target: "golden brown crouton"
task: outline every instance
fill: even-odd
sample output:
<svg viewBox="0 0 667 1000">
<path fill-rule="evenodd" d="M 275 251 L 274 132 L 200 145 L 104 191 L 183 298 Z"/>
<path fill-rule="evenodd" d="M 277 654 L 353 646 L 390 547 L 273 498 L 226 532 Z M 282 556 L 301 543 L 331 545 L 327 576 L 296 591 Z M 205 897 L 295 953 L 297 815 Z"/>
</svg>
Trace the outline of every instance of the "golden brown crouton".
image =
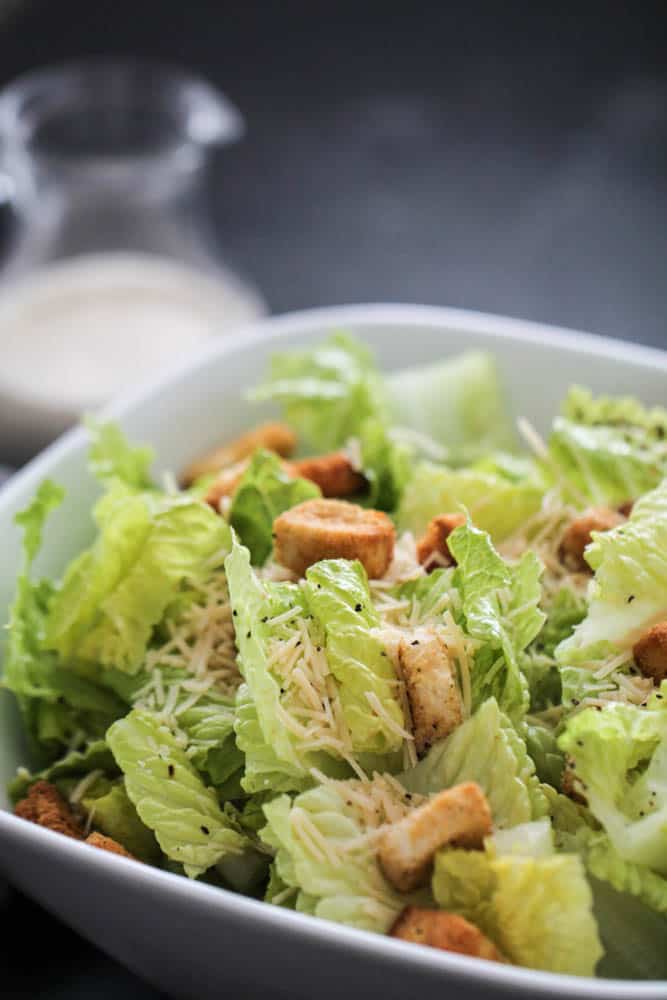
<svg viewBox="0 0 667 1000">
<path fill-rule="evenodd" d="M 484 837 L 491 833 L 492 825 L 491 811 L 483 792 L 476 783 L 466 782 L 441 792 L 388 828 L 379 841 L 378 860 L 388 880 L 400 891 L 409 891 L 427 883 L 435 853 L 444 845 L 452 843 L 469 848 L 482 848 Z"/>
<path fill-rule="evenodd" d="M 283 513 L 273 523 L 275 560 L 301 577 L 309 566 L 323 559 L 343 558 L 351 560 L 358 559 L 364 566 L 370 579 L 381 577 L 386 571 L 393 556 L 395 532 L 392 522 L 386 514 L 373 510 L 367 510 L 346 501 L 318 499 L 306 501 Z"/>
<path fill-rule="evenodd" d="M 287 425 L 271 421 L 241 435 L 233 441 L 219 447 L 192 462 L 182 473 L 181 482 L 185 487 L 202 476 L 216 473 L 250 456 L 257 450 L 261 448 L 271 451 L 283 457 L 287 457 L 293 453 L 296 445 L 296 435 Z"/>
<path fill-rule="evenodd" d="M 667 621 L 655 625 L 644 634 L 635 644 L 633 648 L 633 655 L 637 666 L 643 675 L 652 678 L 658 686 L 667 676 Z"/>
<path fill-rule="evenodd" d="M 399 665 L 405 685 L 412 719 L 416 751 L 420 757 L 436 742 L 444 738 L 463 721 L 463 706 L 456 679 L 455 671 L 444 639 L 440 636 L 421 630 L 411 639 L 401 638 L 398 650 Z"/>
<path fill-rule="evenodd" d="M 352 496 L 363 491 L 367 484 L 365 477 L 354 468 L 348 456 L 342 451 L 296 461 L 290 463 L 290 470 L 293 475 L 305 478 L 315 483 L 320 489 L 325 498 L 337 498 Z"/>
<path fill-rule="evenodd" d="M 429 572 L 443 565 L 454 565 L 455 561 L 450 553 L 447 541 L 450 534 L 458 527 L 466 523 L 466 516 L 462 513 L 444 513 L 433 518 L 430 522 L 425 533 L 417 542 L 417 557 L 419 561 Z"/>
<path fill-rule="evenodd" d="M 135 860 L 138 860 L 119 843 L 110 837 L 97 832 L 92 832 L 86 838 L 85 842 L 91 846 Z"/>
<path fill-rule="evenodd" d="M 72 838 L 81 839 L 82 833 L 78 823 L 70 808 L 55 786 L 45 781 L 39 781 L 31 786 L 26 797 L 15 806 L 15 814 L 22 818 L 43 826 Z"/>
<path fill-rule="evenodd" d="M 572 572 L 582 573 L 591 572 L 590 568 L 584 557 L 585 548 L 592 542 L 592 532 L 603 532 L 608 531 L 616 527 L 624 521 L 623 516 L 616 511 L 605 507 L 595 507 L 587 510 L 569 524 L 562 537 L 559 550 L 559 555 L 562 563 Z"/>
<path fill-rule="evenodd" d="M 494 961 L 503 962 L 503 957 L 491 940 L 482 933 L 479 928 L 462 917 L 440 910 L 424 909 L 411 906 L 404 909 L 391 929 L 390 935 L 398 939 L 470 956 Z"/>
<path fill-rule="evenodd" d="M 250 463 L 250 459 L 246 458 L 224 469 L 209 486 L 203 497 L 204 501 L 218 511 L 221 499 L 233 495 Z"/>
</svg>

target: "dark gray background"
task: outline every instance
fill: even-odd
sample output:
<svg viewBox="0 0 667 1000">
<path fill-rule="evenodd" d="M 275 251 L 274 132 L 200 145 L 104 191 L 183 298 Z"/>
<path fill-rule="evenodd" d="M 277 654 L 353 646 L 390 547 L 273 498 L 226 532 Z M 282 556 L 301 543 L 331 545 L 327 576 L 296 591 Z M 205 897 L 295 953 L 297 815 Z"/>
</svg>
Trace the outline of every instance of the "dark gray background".
<svg viewBox="0 0 667 1000">
<path fill-rule="evenodd" d="M 214 218 L 231 260 L 255 279 L 274 312 L 320 304 L 379 300 L 440 303 L 505 313 L 667 346 L 667 42 L 665 3 L 516 3 L 376 2 L 136 0 L 28 0 L 14 4 L 0 34 L 0 82 L 41 63 L 98 52 L 122 52 L 163 58 L 196 68 L 223 87 L 248 116 L 249 136 L 240 146 L 221 155 L 215 174 Z M 14 892 L 0 904 L 4 930 L 0 974 L 6 997 L 149 999 L 158 995 Z"/>
</svg>

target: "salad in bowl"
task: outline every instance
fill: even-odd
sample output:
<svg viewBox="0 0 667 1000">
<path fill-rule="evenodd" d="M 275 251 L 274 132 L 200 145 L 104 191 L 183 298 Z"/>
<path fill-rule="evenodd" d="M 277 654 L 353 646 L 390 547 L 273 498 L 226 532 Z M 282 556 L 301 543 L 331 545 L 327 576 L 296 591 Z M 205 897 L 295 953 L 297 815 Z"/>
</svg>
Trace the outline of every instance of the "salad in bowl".
<svg viewBox="0 0 667 1000">
<path fill-rule="evenodd" d="M 383 376 L 364 344 L 338 332 L 314 348 L 278 352 L 251 397 L 278 408 L 275 416 L 232 438 L 160 482 L 151 477 L 151 449 L 127 442 L 114 424 L 90 424 L 90 468 L 102 491 L 92 511 L 97 537 L 56 579 L 38 579 L 32 565 L 63 491 L 47 479 L 17 520 L 24 532 L 24 556 L 11 615 L 3 683 L 16 697 L 32 753 L 9 786 L 17 815 L 99 848 L 321 918 L 480 959 L 581 976 L 593 976 L 605 949 L 598 924 L 605 885 L 664 917 L 667 900 L 667 411 L 573 386 L 545 439 L 524 419 L 514 428 L 492 357 L 480 351 Z"/>
</svg>

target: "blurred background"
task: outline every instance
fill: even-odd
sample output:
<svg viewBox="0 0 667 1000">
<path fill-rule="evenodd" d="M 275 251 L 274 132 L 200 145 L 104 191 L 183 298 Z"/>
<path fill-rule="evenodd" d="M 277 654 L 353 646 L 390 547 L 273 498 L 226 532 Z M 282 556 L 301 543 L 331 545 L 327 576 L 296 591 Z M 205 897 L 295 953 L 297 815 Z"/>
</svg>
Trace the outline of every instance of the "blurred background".
<svg viewBox="0 0 667 1000">
<path fill-rule="evenodd" d="M 667 11 L 663 2 L 517 3 L 439 2 L 260 0 L 120 0 L 94 4 L 77 0 L 0 0 L 0 88 L 20 73 L 93 54 L 158 59 L 193 72 L 219 87 L 246 119 L 243 139 L 210 152 L 196 226 L 206 228 L 207 252 L 218 261 L 249 313 L 364 301 L 424 302 L 503 313 L 667 347 Z M 11 890 L 0 897 L 5 936 L 1 966 L 6 997 L 154 997 L 158 995 Z M 0 312 L 10 300 L 18 237 L 25 227 L 11 182 L 0 184 Z M 39 439 L 20 406 L 0 405 L 0 465 L 16 466 L 31 456 Z M 0 322 L 2 392 L 12 390 L 14 337 Z M 22 337 L 23 365 L 40 374 L 40 352 Z M 37 225 L 48 200 L 39 186 L 32 194 L 30 223 Z M 197 271 L 195 255 L 188 250 L 188 264 Z"/>
</svg>

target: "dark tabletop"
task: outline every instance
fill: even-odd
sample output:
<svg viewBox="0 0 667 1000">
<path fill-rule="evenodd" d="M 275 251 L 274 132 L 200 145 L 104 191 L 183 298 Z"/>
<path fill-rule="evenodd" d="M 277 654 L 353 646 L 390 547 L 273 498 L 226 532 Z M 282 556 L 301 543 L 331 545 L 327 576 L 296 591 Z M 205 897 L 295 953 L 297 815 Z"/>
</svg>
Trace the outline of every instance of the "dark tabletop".
<svg viewBox="0 0 667 1000">
<path fill-rule="evenodd" d="M 447 304 L 515 315 L 665 346 L 667 303 L 667 16 L 664 2 L 534 3 L 360 2 L 181 0 L 17 0 L 0 7 L 0 84 L 18 72 L 46 62 L 103 51 L 160 57 L 195 68 L 220 84 L 247 114 L 249 133 L 243 144 L 221 155 L 215 178 L 214 220 L 232 261 L 255 280 L 274 311 L 341 302 L 406 301 Z M 158 995 L 18 894 L 0 894 L 3 936 L 0 972 L 4 997 L 147 999 Z"/>
</svg>

